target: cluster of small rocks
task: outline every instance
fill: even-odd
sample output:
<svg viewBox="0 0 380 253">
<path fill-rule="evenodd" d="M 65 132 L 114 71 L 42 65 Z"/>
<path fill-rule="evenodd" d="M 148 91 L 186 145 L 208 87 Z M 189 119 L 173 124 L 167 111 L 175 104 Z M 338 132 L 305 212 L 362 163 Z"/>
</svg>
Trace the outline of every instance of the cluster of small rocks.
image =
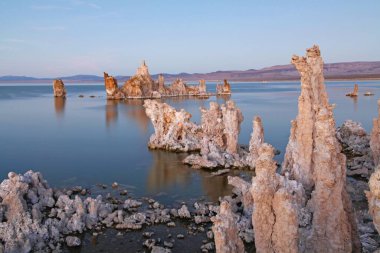
<svg viewBox="0 0 380 253">
<path fill-rule="evenodd" d="M 100 194 L 95 198 L 85 196 L 89 191 L 79 186 L 66 191 L 51 189 L 39 172 L 28 171 L 23 176 L 10 172 L 7 179 L 0 184 L 0 252 L 60 252 L 65 243 L 69 248 L 81 245 L 81 240 L 77 235 L 86 231 L 93 230 L 93 235 L 106 228 L 114 228 L 127 231 L 138 230 L 144 227 L 159 224 L 166 224 L 168 228 L 175 227 L 178 219 L 184 219 L 190 223 L 188 233 L 193 234 L 206 231 L 203 224 L 210 224 L 210 218 L 218 213 L 218 207 L 209 202 L 205 203 L 196 202 L 191 212 L 186 204 L 182 204 L 179 209 L 166 207 L 153 199 L 145 198 L 140 200 L 128 198 L 123 202 L 117 201 L 112 197 L 103 198 Z M 145 232 L 143 236 L 148 239 L 143 244 L 154 252 L 169 252 L 174 244 L 174 239 L 163 242 L 163 249 L 156 240 L 149 239 L 153 234 Z M 208 242 L 204 242 L 202 251 L 212 248 Z M 178 234 L 176 239 L 183 239 L 186 235 Z M 115 189 L 117 184 L 112 184 Z M 209 238 L 213 237 L 208 233 Z"/>
</svg>

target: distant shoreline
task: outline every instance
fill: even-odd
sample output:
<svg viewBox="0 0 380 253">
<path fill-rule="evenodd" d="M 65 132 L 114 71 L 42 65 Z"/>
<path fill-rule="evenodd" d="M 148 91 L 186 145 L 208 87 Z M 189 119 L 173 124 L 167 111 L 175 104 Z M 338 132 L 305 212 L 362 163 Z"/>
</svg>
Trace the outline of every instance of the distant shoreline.
<svg viewBox="0 0 380 253">
<path fill-rule="evenodd" d="M 261 83 L 265 84 L 266 83 L 289 82 L 300 81 L 300 78 L 294 78 L 290 79 L 285 79 L 263 80 L 257 80 L 253 79 L 249 80 L 239 80 L 229 79 L 228 81 L 231 83 Z M 350 81 L 380 81 L 380 76 L 378 77 L 362 77 L 354 78 L 356 77 L 342 78 L 325 78 L 325 81 L 335 81 L 339 82 Z M 26 83 L 30 84 L 37 83 L 51 83 L 54 79 L 45 79 L 41 80 L 11 80 L 7 81 L 5 80 L 0 80 L 0 84 L 9 83 Z M 101 84 L 105 82 L 102 80 L 66 80 L 63 78 L 62 80 L 66 83 L 74 84 L 72 83 L 84 84 L 88 83 Z M 183 79 L 184 81 L 189 82 L 199 82 L 199 80 L 189 79 Z M 206 82 L 221 82 L 221 80 L 211 80 L 205 79 Z M 170 82 L 176 80 L 174 79 L 164 80 Z M 125 81 L 121 81 L 118 85 L 122 85 Z"/>
</svg>

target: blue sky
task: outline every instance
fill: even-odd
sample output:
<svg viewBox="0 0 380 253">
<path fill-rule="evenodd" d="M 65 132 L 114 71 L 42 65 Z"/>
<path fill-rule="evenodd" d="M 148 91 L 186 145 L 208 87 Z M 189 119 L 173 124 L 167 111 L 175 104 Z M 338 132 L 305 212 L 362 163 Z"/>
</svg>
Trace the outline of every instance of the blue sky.
<svg viewBox="0 0 380 253">
<path fill-rule="evenodd" d="M 290 63 L 292 54 L 304 54 L 305 49 L 315 44 L 320 45 L 325 62 L 364 61 L 380 60 L 380 1 L 353 1 L 349 0 L 323 1 L 301 0 L 275 1 L 189 0 L 122 1 L 58 0 L 1 0 L 0 5 L 0 75 L 24 75 L 42 77 L 52 77 L 79 74 L 94 74 L 101 75 L 104 70 L 113 75 L 132 75 L 143 59 L 147 62 L 151 73 L 206 72 L 221 70 L 242 70 Z"/>
</svg>

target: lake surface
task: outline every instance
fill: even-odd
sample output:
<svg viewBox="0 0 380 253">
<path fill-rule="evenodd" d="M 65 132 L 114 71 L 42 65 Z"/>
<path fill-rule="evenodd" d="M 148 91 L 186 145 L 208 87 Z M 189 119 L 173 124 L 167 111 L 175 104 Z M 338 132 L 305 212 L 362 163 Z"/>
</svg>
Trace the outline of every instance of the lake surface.
<svg viewBox="0 0 380 253">
<path fill-rule="evenodd" d="M 11 84 L 1 83 L 0 88 L 0 178 L 4 179 L 9 171 L 23 173 L 30 169 L 41 172 L 52 187 L 68 187 L 78 185 L 89 187 L 99 183 L 110 185 L 115 181 L 127 188 L 135 197 L 151 196 L 165 204 L 204 197 L 216 201 L 218 197 L 229 193 L 230 189 L 227 185 L 226 176 L 211 177 L 207 171 L 191 169 L 180 162 L 187 154 L 179 154 L 162 151 L 152 151 L 147 148 L 148 139 L 153 132 L 153 128 L 145 113 L 140 100 L 129 100 L 124 102 L 107 101 L 103 84 L 66 85 L 68 96 L 66 100 L 53 98 L 51 85 L 43 84 Z M 282 161 L 290 130 L 290 121 L 297 116 L 297 102 L 300 91 L 300 82 L 277 82 L 275 83 L 232 83 L 232 96 L 223 98 L 212 97 L 208 99 L 184 98 L 175 98 L 162 100 L 179 109 L 183 108 L 193 115 L 193 121 L 200 123 L 199 106 L 208 107 L 210 101 L 224 102 L 228 99 L 234 100 L 243 113 L 244 117 L 239 138 L 241 144 L 248 144 L 252 128 L 252 120 L 255 115 L 262 116 L 265 132 L 265 140 L 281 151 L 277 159 Z M 377 116 L 377 100 L 380 95 L 380 81 L 358 81 L 360 95 L 354 99 L 344 96 L 353 89 L 354 82 L 326 82 L 331 104 L 336 103 L 335 116 L 337 125 L 341 125 L 347 118 L 361 122 L 369 133 L 372 126 L 372 118 Z M 376 95 L 369 97 L 362 96 L 365 91 L 372 91 Z M 215 91 L 215 83 L 208 83 L 208 90 Z M 233 174 L 246 173 L 241 171 L 234 171 Z M 85 98 L 79 98 L 82 93 Z"/>
</svg>

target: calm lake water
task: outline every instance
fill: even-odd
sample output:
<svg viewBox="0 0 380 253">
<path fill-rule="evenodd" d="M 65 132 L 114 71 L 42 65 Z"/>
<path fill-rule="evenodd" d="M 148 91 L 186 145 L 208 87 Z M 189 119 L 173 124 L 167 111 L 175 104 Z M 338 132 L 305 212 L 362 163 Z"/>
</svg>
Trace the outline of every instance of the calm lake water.
<svg viewBox="0 0 380 253">
<path fill-rule="evenodd" d="M 106 100 L 103 84 L 79 85 L 67 85 L 68 96 L 66 100 L 56 99 L 52 96 L 52 86 L 45 84 L 9 84 L 1 83 L 0 88 L 0 178 L 4 179 L 9 171 L 22 173 L 30 169 L 41 172 L 52 187 L 65 187 L 80 185 L 88 187 L 100 183 L 109 185 L 115 181 L 127 188 L 134 196 L 151 196 L 164 203 L 200 198 L 215 200 L 220 196 L 229 193 L 226 176 L 210 177 L 207 171 L 191 169 L 180 162 L 187 155 L 170 153 L 162 151 L 150 151 L 147 147 L 148 140 L 153 131 L 150 121 L 146 116 L 140 100 L 132 100 L 121 102 Z M 300 91 L 300 82 L 282 82 L 278 83 L 232 83 L 233 95 L 229 98 L 219 98 L 213 97 L 209 99 L 179 98 L 163 100 L 178 109 L 183 108 L 191 113 L 195 122 L 200 122 L 199 106 L 208 107 L 211 100 L 222 104 L 227 99 L 232 99 L 242 111 L 244 116 L 239 139 L 241 144 L 248 144 L 252 128 L 252 120 L 255 115 L 260 115 L 263 120 L 266 141 L 282 151 L 277 160 L 282 161 L 290 130 L 290 121 L 297 116 L 297 101 Z M 326 82 L 331 103 L 336 103 L 335 118 L 338 126 L 348 118 L 361 122 L 368 132 L 372 126 L 372 118 L 377 117 L 377 106 L 376 102 L 380 95 L 380 81 L 358 81 L 360 94 L 355 100 L 344 95 L 353 89 L 354 82 Z M 376 95 L 369 97 L 362 96 L 365 91 L 372 91 Z M 209 83 L 208 89 L 215 91 L 215 84 Z M 234 174 L 245 173 L 236 170 Z M 79 98 L 82 93 L 85 98 Z"/>
</svg>

